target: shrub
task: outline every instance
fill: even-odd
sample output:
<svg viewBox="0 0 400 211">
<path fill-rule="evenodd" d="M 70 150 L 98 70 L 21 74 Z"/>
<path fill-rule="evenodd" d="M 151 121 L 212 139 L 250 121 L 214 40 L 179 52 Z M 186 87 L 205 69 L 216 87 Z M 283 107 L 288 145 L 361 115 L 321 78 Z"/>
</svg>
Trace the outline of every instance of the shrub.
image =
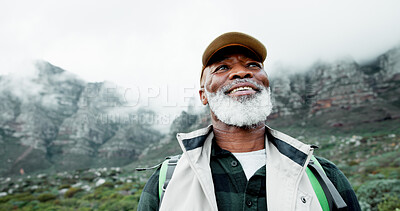
<svg viewBox="0 0 400 211">
<path fill-rule="evenodd" d="M 10 195 L 5 196 L 1 197 L 0 198 L 0 204 L 5 203 L 11 199 Z"/>
<path fill-rule="evenodd" d="M 384 179 L 382 180 L 375 180 L 367 182 L 359 187 L 357 191 L 357 196 L 358 194 L 359 201 L 364 203 L 369 204 L 372 211 L 377 211 L 378 209 L 378 204 L 382 202 L 384 200 L 384 196 L 388 194 L 400 195 L 400 180 L 394 179 Z"/>
<path fill-rule="evenodd" d="M 15 209 L 15 207 L 11 204 L 7 204 L 9 203 L 5 204 L 1 204 L 0 209 L 0 211 L 7 211 Z"/>
<path fill-rule="evenodd" d="M 31 199 L 32 197 L 32 195 L 28 192 L 23 192 L 25 193 L 20 193 L 8 195 L 3 197 L 0 197 L 0 203 L 5 203 L 10 200 L 19 201 L 28 201 L 27 198 L 27 197 Z"/>
<path fill-rule="evenodd" d="M 45 202 L 47 201 L 56 199 L 57 197 L 56 195 L 49 193 L 44 193 L 40 194 L 37 198 L 40 202 Z"/>
<path fill-rule="evenodd" d="M 32 195 L 25 195 L 27 196 L 20 197 L 19 200 L 22 201 L 26 201 L 27 202 L 36 200 L 36 198 Z"/>
<path fill-rule="evenodd" d="M 58 187 L 59 190 L 68 188 L 72 187 L 68 184 L 63 184 Z"/>
<path fill-rule="evenodd" d="M 71 189 L 70 187 L 64 195 L 66 198 L 70 198 L 72 197 L 78 192 L 82 191 L 82 189 L 80 188 L 71 187 Z"/>
<path fill-rule="evenodd" d="M 78 200 L 74 198 L 67 198 L 69 199 L 60 200 L 60 206 L 65 207 L 72 207 L 74 208 L 79 206 Z"/>
<path fill-rule="evenodd" d="M 123 190 L 128 191 L 132 189 L 133 189 L 133 183 L 126 183 L 122 184 L 119 188 L 118 186 L 118 190 Z"/>
<path fill-rule="evenodd" d="M 97 206 L 98 208 L 98 203 L 94 201 L 82 200 L 78 200 L 78 202 L 79 206 L 78 206 L 80 211 L 85 210 L 96 210 Z"/>
<path fill-rule="evenodd" d="M 117 193 L 112 193 L 109 197 L 108 195 L 108 199 L 120 199 L 124 197 L 120 194 L 118 193 Z"/>
<path fill-rule="evenodd" d="M 96 189 L 94 193 L 96 198 L 101 200 L 104 201 L 111 199 L 112 199 L 113 195 L 114 195 L 115 198 L 115 192 L 117 192 L 113 189 L 103 188 L 101 189 Z M 100 191 L 101 190 L 103 191 Z"/>
<path fill-rule="evenodd" d="M 114 188 L 114 184 L 111 182 L 108 181 L 104 183 L 100 186 L 110 188 Z"/>
<path fill-rule="evenodd" d="M 90 172 L 85 172 L 87 173 L 83 173 L 81 176 L 81 179 L 90 182 L 94 181 L 95 177 L 96 179 L 97 177 L 94 173 Z"/>
<path fill-rule="evenodd" d="M 378 204 L 378 210 L 381 211 L 391 211 L 395 210 L 400 209 L 400 198 L 397 196 L 392 195 L 388 197 L 387 196 L 385 200 Z"/>
<path fill-rule="evenodd" d="M 109 201 L 105 201 L 105 203 L 100 206 L 99 209 L 101 211 L 131 211 L 131 210 L 133 211 L 137 209 L 137 203 L 136 201 L 132 201 L 114 200 L 107 200 Z"/>
</svg>

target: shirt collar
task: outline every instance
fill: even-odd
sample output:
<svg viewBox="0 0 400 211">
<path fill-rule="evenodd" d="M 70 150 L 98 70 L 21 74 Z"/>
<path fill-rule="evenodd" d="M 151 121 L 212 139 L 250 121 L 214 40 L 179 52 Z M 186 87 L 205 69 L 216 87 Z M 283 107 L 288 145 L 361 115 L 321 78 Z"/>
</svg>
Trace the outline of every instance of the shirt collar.
<svg viewBox="0 0 400 211">
<path fill-rule="evenodd" d="M 212 157 L 223 156 L 231 155 L 232 153 L 230 151 L 222 149 L 223 148 L 219 147 L 215 140 L 216 139 L 213 139 L 211 149 L 212 147 L 211 151 L 211 155 Z"/>
</svg>

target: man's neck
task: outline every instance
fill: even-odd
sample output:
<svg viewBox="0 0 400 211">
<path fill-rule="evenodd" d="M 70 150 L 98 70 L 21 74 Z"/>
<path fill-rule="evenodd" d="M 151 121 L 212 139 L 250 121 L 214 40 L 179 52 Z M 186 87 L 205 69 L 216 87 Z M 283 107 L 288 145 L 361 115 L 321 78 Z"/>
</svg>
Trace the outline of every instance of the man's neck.
<svg viewBox="0 0 400 211">
<path fill-rule="evenodd" d="M 261 124 L 256 127 L 252 128 L 241 128 L 224 124 L 220 122 L 213 125 L 213 130 L 215 139 L 218 146 L 233 153 L 248 152 L 260 150 L 265 148 L 265 125 Z"/>
</svg>

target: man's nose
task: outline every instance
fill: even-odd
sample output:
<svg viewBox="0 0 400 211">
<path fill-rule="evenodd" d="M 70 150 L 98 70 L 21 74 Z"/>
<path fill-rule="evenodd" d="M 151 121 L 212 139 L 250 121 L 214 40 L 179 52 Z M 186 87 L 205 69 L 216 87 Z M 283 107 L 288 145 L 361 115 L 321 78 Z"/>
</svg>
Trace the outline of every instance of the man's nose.
<svg viewBox="0 0 400 211">
<path fill-rule="evenodd" d="M 241 65 L 237 65 L 231 69 L 229 77 L 230 80 L 239 79 L 248 78 L 252 78 L 253 76 L 253 75 L 252 71 Z"/>
</svg>

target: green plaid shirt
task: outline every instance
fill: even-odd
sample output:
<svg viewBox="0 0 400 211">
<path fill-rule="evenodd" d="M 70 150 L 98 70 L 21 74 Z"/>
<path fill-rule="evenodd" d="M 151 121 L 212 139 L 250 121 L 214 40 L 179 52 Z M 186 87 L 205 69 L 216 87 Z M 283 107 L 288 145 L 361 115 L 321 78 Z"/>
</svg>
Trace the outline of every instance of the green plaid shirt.
<svg viewBox="0 0 400 211">
<path fill-rule="evenodd" d="M 217 144 L 213 143 L 212 148 L 210 164 L 212 173 L 217 204 L 220 211 L 245 210 L 267 210 L 266 201 L 266 167 L 264 166 L 257 170 L 255 174 L 248 181 L 242 168 L 239 162 L 231 152 L 221 149 Z M 348 206 L 348 210 L 360 210 L 357 199 L 353 190 L 343 173 L 339 171 L 335 165 L 324 159 L 318 158 L 326 173 L 336 187 Z M 139 211 L 159 210 L 158 184 L 159 172 L 159 168 L 150 178 L 142 193 L 139 204 Z"/>
</svg>

